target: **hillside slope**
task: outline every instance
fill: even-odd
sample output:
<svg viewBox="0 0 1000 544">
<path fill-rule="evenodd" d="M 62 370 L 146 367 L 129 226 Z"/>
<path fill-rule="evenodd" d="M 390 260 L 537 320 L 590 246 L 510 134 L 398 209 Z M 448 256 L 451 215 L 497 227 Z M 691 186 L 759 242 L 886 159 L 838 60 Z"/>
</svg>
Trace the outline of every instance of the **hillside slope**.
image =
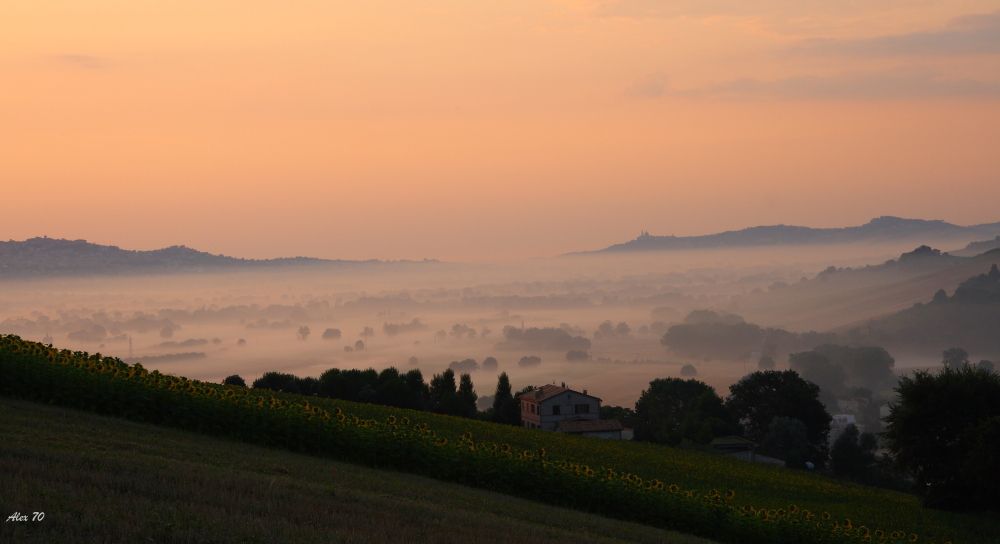
<svg viewBox="0 0 1000 544">
<path fill-rule="evenodd" d="M 42 522 L 0 523 L 0 542 L 78 543 L 121 542 L 217 542 L 462 543 L 537 542 L 610 544 L 628 542 L 687 544 L 711 544 L 705 539 L 604 518 L 411 475 L 377 470 L 168 429 L 0 397 L 0 506 L 6 514 L 46 512 Z"/>
<path fill-rule="evenodd" d="M 868 320 L 889 315 L 910 307 L 919 302 L 928 302 L 937 290 L 944 289 L 950 292 L 969 277 L 988 271 L 992 264 L 1000 262 L 1000 252 L 992 252 L 965 260 L 953 266 L 898 281 L 851 288 L 858 276 L 864 274 L 864 269 L 848 272 L 830 274 L 824 282 L 822 277 L 775 292 L 746 297 L 734 311 L 744 316 L 749 321 L 769 326 L 777 326 L 797 331 L 820 330 L 834 330 L 843 331 L 865 324 Z"/>
<path fill-rule="evenodd" d="M 256 270 L 280 267 L 360 266 L 385 263 L 377 260 L 361 261 L 330 260 L 305 257 L 282 258 L 261 260 L 238 258 L 204 252 L 183 246 L 175 246 L 149 251 L 127 250 L 114 246 L 108 246 L 90 243 L 85 240 L 68 240 L 37 237 L 23 241 L 0 241 L 0 279 L 11 278 L 92 275 L 119 275 L 161 273 L 184 273 L 218 271 Z"/>
</svg>

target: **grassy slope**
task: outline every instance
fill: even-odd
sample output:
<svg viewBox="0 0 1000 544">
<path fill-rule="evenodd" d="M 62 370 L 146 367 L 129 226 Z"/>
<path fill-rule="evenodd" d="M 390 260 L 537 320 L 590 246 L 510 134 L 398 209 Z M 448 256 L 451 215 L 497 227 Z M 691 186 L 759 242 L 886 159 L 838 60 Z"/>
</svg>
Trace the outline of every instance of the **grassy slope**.
<svg viewBox="0 0 1000 544">
<path fill-rule="evenodd" d="M 720 456 L 628 441 L 617 441 L 530 430 L 428 413 L 327 399 L 311 398 L 312 402 L 332 408 L 340 407 L 346 412 L 363 418 L 384 419 L 388 413 L 409 417 L 414 423 L 426 423 L 440 435 L 455 438 L 466 431 L 471 431 L 476 442 L 509 443 L 515 449 L 535 450 L 545 448 L 550 459 L 568 459 L 595 467 L 610 467 L 635 474 L 645 479 L 660 479 L 666 483 L 704 492 L 711 488 L 736 491 L 735 504 L 774 509 L 787 507 L 793 504 L 817 513 L 827 511 L 836 519 L 851 519 L 855 525 L 863 525 L 888 531 L 903 530 L 937 542 L 994 543 L 1000 531 L 1000 520 L 980 515 L 957 514 L 921 508 L 919 498 L 908 494 L 856 485 L 807 472 L 745 462 Z"/>
<path fill-rule="evenodd" d="M 85 413 L 0 397 L 0 510 L 4 518 L 15 512 L 45 511 L 43 522 L 0 523 L 0 542 L 179 542 L 320 542 L 367 543 L 528 542 L 602 543 L 629 542 L 711 544 L 707 540 L 553 507 L 410 475 L 376 470 Z"/>
</svg>

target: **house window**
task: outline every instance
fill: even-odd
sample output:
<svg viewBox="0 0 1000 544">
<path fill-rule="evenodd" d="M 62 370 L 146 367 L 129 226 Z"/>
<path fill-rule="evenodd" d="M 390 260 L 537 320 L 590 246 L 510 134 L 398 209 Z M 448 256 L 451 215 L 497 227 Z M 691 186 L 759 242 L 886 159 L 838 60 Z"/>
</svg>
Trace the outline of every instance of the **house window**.
<svg viewBox="0 0 1000 544">
<path fill-rule="evenodd" d="M 555 415 L 560 415 L 561 413 L 561 406 L 560 406 L 557 405 L 552 407 L 552 414 Z"/>
<path fill-rule="evenodd" d="M 590 414 L 590 404 L 578 404 L 574 406 L 576 414 Z"/>
</svg>

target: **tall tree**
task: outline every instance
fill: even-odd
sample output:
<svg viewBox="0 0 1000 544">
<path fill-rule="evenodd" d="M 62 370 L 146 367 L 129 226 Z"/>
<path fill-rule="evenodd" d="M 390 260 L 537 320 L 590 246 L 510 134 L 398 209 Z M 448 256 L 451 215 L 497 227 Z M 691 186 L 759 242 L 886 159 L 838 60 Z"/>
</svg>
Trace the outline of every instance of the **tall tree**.
<svg viewBox="0 0 1000 544">
<path fill-rule="evenodd" d="M 798 419 L 782 417 L 774 417 L 769 427 L 767 433 L 764 437 L 758 450 L 760 454 L 777 458 L 786 461 L 786 466 L 793 468 L 801 468 L 805 461 L 805 457 L 808 447 L 807 429 L 804 423 Z"/>
<path fill-rule="evenodd" d="M 493 408 L 492 421 L 496 423 L 515 425 L 521 426 L 520 408 L 519 401 L 515 399 L 512 393 L 512 387 L 505 371 L 499 375 L 493 403 Z"/>
<path fill-rule="evenodd" d="M 983 474 L 997 468 L 982 463 L 1000 456 L 1000 375 L 967 364 L 958 368 L 946 367 L 935 373 L 920 370 L 911 377 L 904 375 L 896 389 L 898 400 L 890 405 L 890 413 L 885 419 L 887 429 L 883 435 L 889 450 L 895 457 L 897 465 L 915 477 L 916 486 L 924 495 L 925 506 L 956 510 L 1000 508 L 1000 499 L 995 489 L 996 481 L 983 480 Z"/>
<path fill-rule="evenodd" d="M 457 387 L 454 371 L 449 368 L 442 373 L 434 375 L 430 383 L 430 398 L 431 410 L 440 413 L 452 415 L 459 415 L 461 411 L 459 400 L 457 394 Z"/>
<path fill-rule="evenodd" d="M 702 442 L 711 441 L 712 437 L 733 433 L 737 428 L 734 421 L 711 386 L 695 379 L 664 378 L 651 381 L 648 388 L 642 392 L 635 406 L 635 440 L 676 445 L 686 438 Z"/>
<path fill-rule="evenodd" d="M 835 442 L 830 453 L 830 468 L 836 475 L 859 482 L 864 482 L 870 479 L 870 475 L 876 460 L 875 453 L 878 447 L 876 437 L 870 433 L 860 433 L 858 429 L 854 424 L 849 424 Z"/>
<path fill-rule="evenodd" d="M 457 393 L 458 402 L 460 409 L 460 413 L 454 414 L 470 418 L 475 417 L 477 410 L 477 404 L 478 396 L 474 390 L 474 386 L 469 373 L 463 373 L 460 377 L 460 381 Z"/>
<path fill-rule="evenodd" d="M 748 375 L 730 387 L 730 395 L 725 402 L 728 409 L 742 424 L 748 437 L 756 441 L 762 440 L 774 418 L 783 417 L 799 419 L 806 425 L 808 444 L 807 459 L 818 466 L 825 463 L 828 451 L 827 438 L 829 433 L 831 417 L 819 399 L 820 390 L 818 386 L 803 379 L 793 370 L 781 371 L 758 371 Z"/>
</svg>

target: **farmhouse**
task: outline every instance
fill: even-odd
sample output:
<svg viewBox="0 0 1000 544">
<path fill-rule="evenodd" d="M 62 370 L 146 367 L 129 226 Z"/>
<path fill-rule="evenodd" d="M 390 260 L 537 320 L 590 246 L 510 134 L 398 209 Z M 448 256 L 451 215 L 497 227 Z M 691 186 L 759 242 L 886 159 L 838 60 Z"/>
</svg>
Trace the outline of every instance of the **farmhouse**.
<svg viewBox="0 0 1000 544">
<path fill-rule="evenodd" d="M 621 439 L 623 427 L 617 420 L 600 420 L 599 415 L 601 399 L 588 395 L 585 389 L 582 393 L 560 386 L 547 384 L 520 397 L 522 425 L 527 428 L 538 429 L 605 438 Z"/>
</svg>

